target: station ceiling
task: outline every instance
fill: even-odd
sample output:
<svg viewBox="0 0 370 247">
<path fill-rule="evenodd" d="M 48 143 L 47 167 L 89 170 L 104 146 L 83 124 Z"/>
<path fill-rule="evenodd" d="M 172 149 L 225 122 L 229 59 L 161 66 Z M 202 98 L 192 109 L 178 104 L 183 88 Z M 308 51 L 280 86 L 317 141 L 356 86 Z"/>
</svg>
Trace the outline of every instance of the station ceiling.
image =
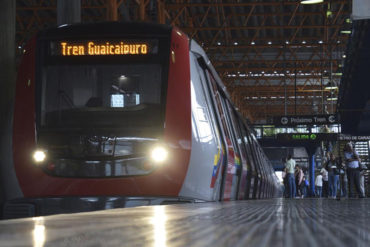
<svg viewBox="0 0 370 247">
<path fill-rule="evenodd" d="M 276 115 L 305 115 L 335 113 L 337 101 L 328 99 L 333 98 L 339 93 L 336 89 L 328 90 L 324 88 L 329 82 L 335 86 L 339 86 L 342 70 L 343 60 L 349 35 L 342 32 L 351 29 L 350 19 L 352 0 L 326 0 L 321 4 L 304 5 L 298 0 L 235 0 L 231 1 L 219 0 L 81 0 L 81 21 L 87 23 L 111 20 L 126 21 L 143 21 L 172 24 L 177 26 L 202 45 L 229 91 L 235 104 L 243 115 L 249 118 L 252 123 L 267 123 Z M 20 53 L 27 40 L 39 30 L 57 25 L 57 0 L 16 0 L 16 40 Z"/>
</svg>

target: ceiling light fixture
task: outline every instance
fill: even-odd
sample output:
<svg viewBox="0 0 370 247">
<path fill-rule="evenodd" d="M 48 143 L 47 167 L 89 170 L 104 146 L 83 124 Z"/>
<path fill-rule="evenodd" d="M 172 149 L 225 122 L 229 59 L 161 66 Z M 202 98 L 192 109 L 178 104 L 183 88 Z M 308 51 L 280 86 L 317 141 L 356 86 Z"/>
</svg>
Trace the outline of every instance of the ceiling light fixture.
<svg viewBox="0 0 370 247">
<path fill-rule="evenodd" d="M 329 90 L 338 89 L 338 88 L 334 83 L 330 82 L 325 86 L 326 91 L 327 90 Z"/>
<path fill-rule="evenodd" d="M 341 30 L 340 33 L 343 34 L 351 34 L 351 30 Z"/>
<path fill-rule="evenodd" d="M 323 0 L 301 0 L 301 4 L 314 4 L 323 3 Z"/>
<path fill-rule="evenodd" d="M 327 101 L 337 101 L 339 99 L 336 97 L 332 97 L 334 98 L 327 98 Z"/>
</svg>

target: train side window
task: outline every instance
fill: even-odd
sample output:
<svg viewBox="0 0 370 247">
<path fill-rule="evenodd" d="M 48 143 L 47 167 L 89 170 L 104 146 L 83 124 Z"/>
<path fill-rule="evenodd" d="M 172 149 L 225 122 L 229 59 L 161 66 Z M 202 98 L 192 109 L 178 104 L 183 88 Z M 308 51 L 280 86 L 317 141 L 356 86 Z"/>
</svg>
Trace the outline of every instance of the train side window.
<svg viewBox="0 0 370 247">
<path fill-rule="evenodd" d="M 205 110 L 206 110 L 211 127 L 213 135 L 216 136 L 218 146 L 221 147 L 221 138 L 220 134 L 218 130 L 217 117 L 215 112 L 211 109 L 213 106 L 212 102 L 210 102 L 210 96 L 207 89 L 206 85 L 205 76 L 203 72 L 199 66 L 196 58 L 195 57 L 194 61 L 197 66 L 196 65 L 198 76 L 199 74 L 199 79 L 201 83 L 202 87 L 202 92 L 207 103 L 206 106 L 207 106 Z"/>
<path fill-rule="evenodd" d="M 253 170 L 255 170 L 254 166 L 253 157 L 251 157 L 251 151 L 250 142 L 247 136 L 248 134 L 247 130 L 240 118 L 239 120 L 239 123 L 242 139 L 244 147 L 244 149 L 246 152 L 246 154 L 248 162 L 251 166 Z"/>
<path fill-rule="evenodd" d="M 243 156 L 245 152 L 244 149 L 242 140 L 242 136 L 240 130 L 237 113 L 235 111 L 231 106 L 230 102 L 227 102 L 228 110 L 234 131 L 237 144 L 242 155 L 243 153 Z"/>
<path fill-rule="evenodd" d="M 210 82 L 211 86 L 212 93 L 215 100 L 217 109 L 219 114 L 222 126 L 227 138 L 231 141 L 232 139 L 227 125 L 225 111 L 223 108 L 222 103 L 222 97 L 219 92 L 215 81 L 211 74 L 210 74 L 208 70 L 206 70 L 206 74 Z"/>
</svg>

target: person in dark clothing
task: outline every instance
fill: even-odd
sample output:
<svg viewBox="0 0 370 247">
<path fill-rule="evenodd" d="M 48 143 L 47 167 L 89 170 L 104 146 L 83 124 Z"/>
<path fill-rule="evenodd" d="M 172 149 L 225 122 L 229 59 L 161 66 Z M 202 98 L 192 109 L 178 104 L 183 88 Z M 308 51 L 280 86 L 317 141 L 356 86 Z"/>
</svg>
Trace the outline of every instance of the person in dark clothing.
<svg viewBox="0 0 370 247">
<path fill-rule="evenodd" d="M 304 175 L 302 170 L 299 165 L 296 165 L 295 168 L 296 168 L 295 172 L 294 176 L 295 174 L 295 180 L 297 191 L 297 193 L 296 191 L 298 197 L 303 197 L 303 192 L 302 194 L 303 190 L 302 186 L 303 184 L 303 179 Z"/>
<path fill-rule="evenodd" d="M 329 198 L 331 198 L 335 199 L 337 195 L 338 184 L 339 178 L 339 170 L 340 164 L 339 166 L 338 161 L 333 153 L 330 153 L 330 157 L 328 161 L 326 162 L 324 166 L 325 168 L 328 172 L 329 192 Z"/>
</svg>

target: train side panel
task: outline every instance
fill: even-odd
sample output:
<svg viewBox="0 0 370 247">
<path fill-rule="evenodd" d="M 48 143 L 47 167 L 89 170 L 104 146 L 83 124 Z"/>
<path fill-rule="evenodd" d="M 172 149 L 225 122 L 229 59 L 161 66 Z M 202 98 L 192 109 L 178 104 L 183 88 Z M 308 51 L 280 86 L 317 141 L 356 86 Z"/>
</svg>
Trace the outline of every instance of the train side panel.
<svg viewBox="0 0 370 247">
<path fill-rule="evenodd" d="M 180 193 L 179 196 L 196 198 L 209 201 L 218 199 L 218 195 L 217 191 L 219 191 L 221 173 L 220 172 L 221 163 L 223 158 L 223 152 L 221 148 L 220 138 L 216 129 L 214 116 L 211 111 L 212 111 L 207 101 L 205 89 L 202 84 L 204 83 L 201 79 L 198 69 L 196 54 L 190 53 L 191 89 L 192 123 L 192 150 L 187 175 Z"/>
</svg>

